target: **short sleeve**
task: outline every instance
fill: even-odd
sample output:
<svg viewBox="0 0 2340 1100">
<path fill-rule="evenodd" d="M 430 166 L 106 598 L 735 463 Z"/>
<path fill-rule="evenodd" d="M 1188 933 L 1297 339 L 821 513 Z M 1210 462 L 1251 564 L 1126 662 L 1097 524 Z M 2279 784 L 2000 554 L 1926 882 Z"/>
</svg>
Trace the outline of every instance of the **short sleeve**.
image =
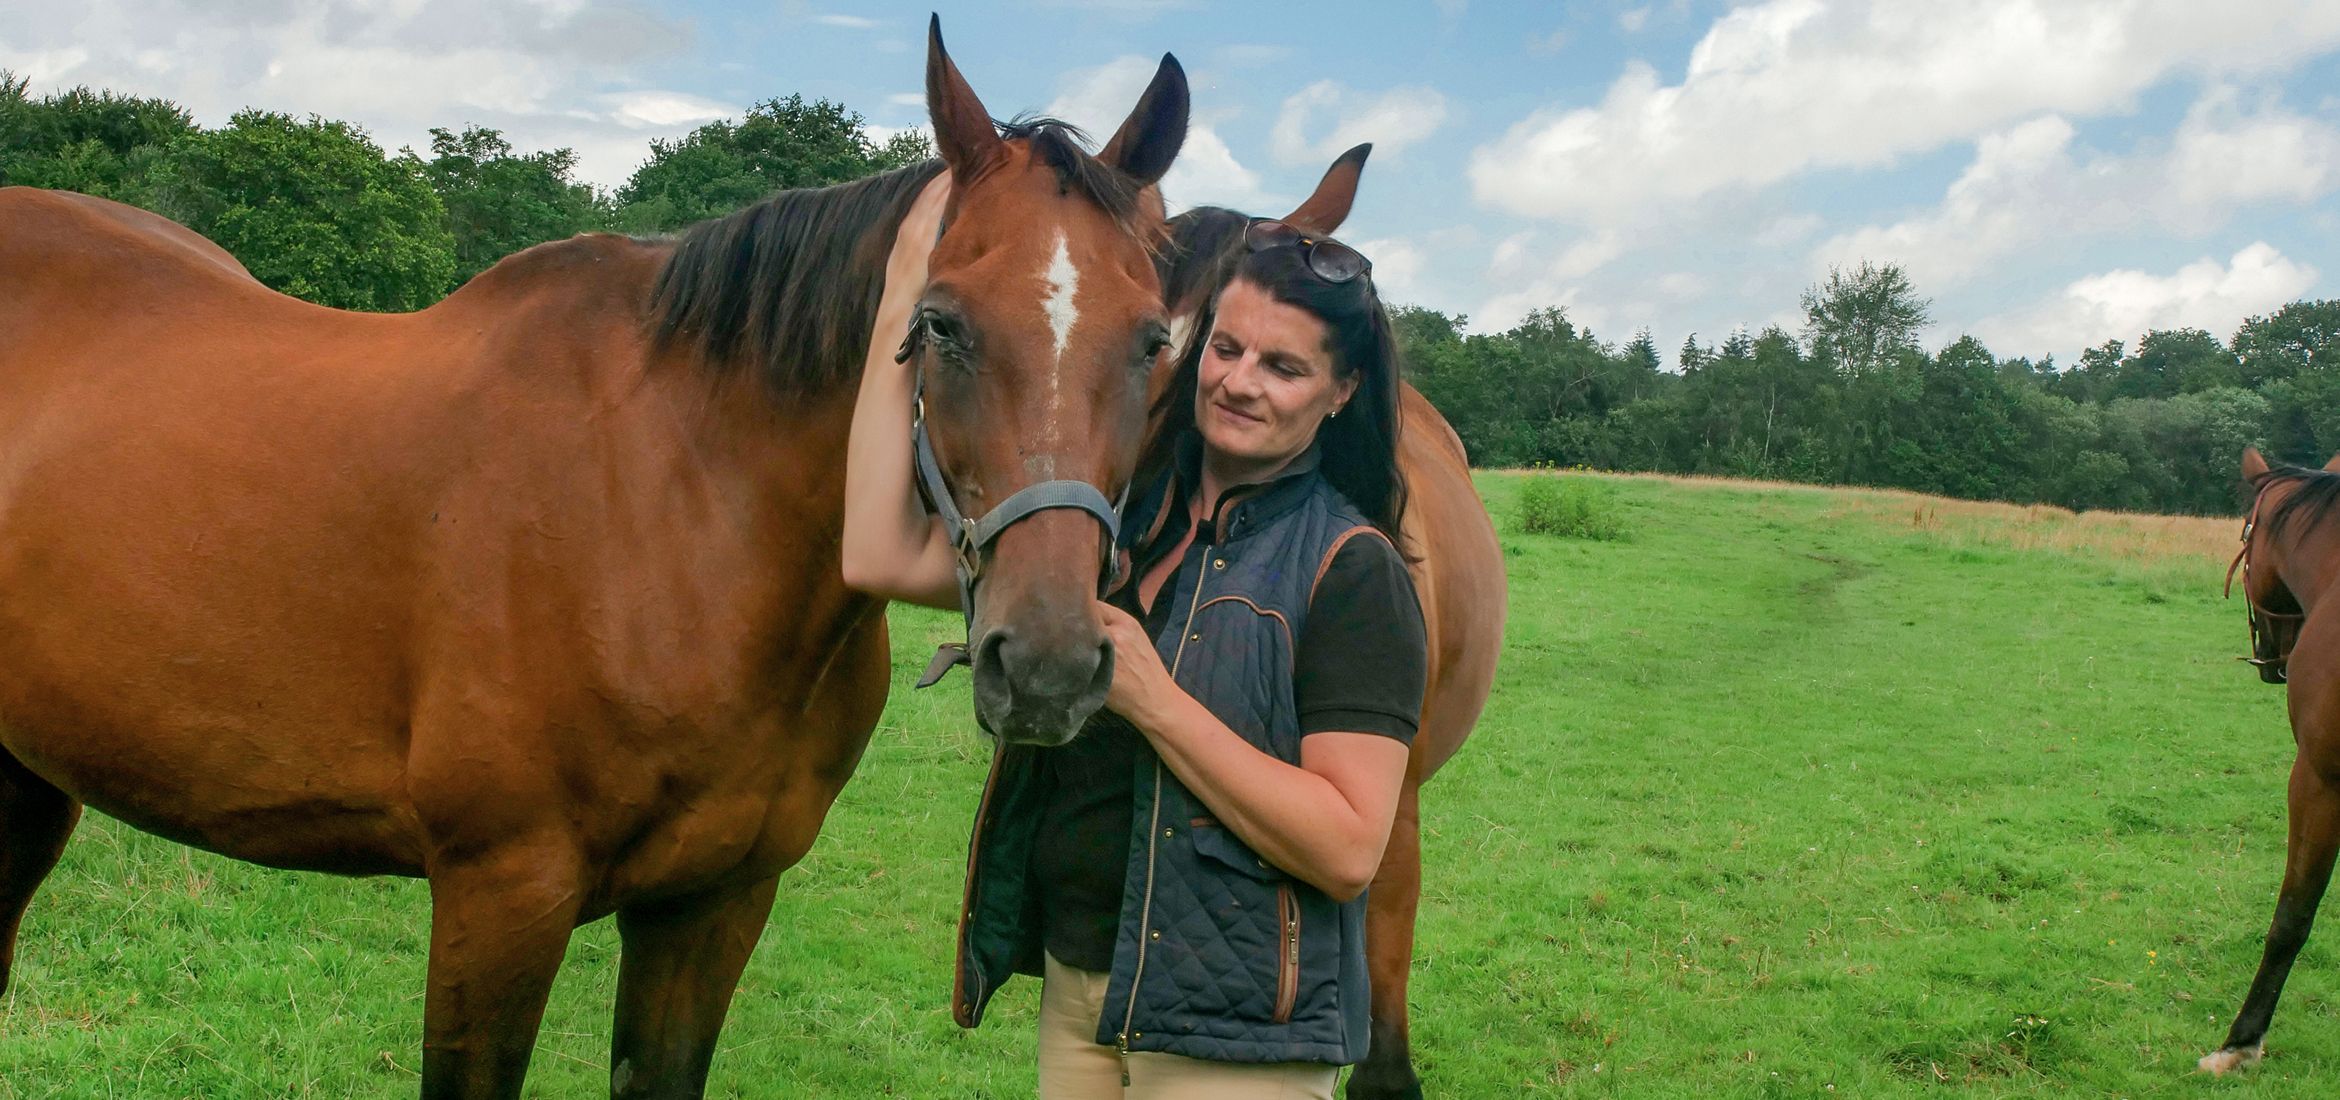
<svg viewBox="0 0 2340 1100">
<path fill-rule="evenodd" d="M 1371 533 L 1348 538 L 1334 553 L 1315 589 L 1298 643 L 1295 661 L 1295 694 L 1302 734 L 1339 731 L 1379 734 L 1410 743 L 1417 729 L 1427 677 L 1426 635 L 1419 601 L 1403 559 L 1386 539 Z"/>
</svg>

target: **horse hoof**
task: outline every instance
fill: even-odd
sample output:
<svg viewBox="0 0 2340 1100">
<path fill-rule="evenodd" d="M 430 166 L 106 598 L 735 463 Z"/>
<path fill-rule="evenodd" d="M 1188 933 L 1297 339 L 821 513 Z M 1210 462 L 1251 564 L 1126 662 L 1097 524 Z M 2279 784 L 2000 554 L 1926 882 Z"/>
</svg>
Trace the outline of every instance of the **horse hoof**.
<svg viewBox="0 0 2340 1100">
<path fill-rule="evenodd" d="M 2222 1076 L 2228 1072 L 2249 1067 L 2259 1062 L 2264 1054 L 2264 1045 L 2248 1048 L 2231 1048 L 2218 1050 L 2199 1059 L 2198 1067 L 2200 1071 L 2215 1076 Z"/>
</svg>

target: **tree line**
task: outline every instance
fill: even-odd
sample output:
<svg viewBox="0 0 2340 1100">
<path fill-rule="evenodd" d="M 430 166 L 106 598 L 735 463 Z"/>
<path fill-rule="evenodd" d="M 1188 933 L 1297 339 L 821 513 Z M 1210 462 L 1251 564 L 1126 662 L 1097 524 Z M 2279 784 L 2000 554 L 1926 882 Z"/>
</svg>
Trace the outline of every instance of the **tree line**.
<svg viewBox="0 0 2340 1100">
<path fill-rule="evenodd" d="M 569 148 L 522 154 L 494 128 L 431 129 L 429 148 L 386 154 L 363 129 L 337 120 L 247 109 L 214 130 L 200 127 L 174 102 L 78 88 L 35 98 L 26 80 L 0 69 L 0 183 L 73 190 L 140 206 L 179 221 L 228 249 L 263 283 L 291 295 L 345 309 L 396 311 L 423 308 L 513 251 L 586 231 L 664 232 L 740 208 L 778 189 L 837 183 L 927 159 L 933 150 L 915 131 L 873 141 L 861 116 L 836 103 L 793 96 L 757 103 L 741 119 L 712 121 L 678 140 L 652 140 L 646 160 L 623 185 L 607 192 L 575 179 L 576 155 Z"/>
<path fill-rule="evenodd" d="M 1804 328 L 1733 332 L 1716 345 L 1688 337 L 1669 371 L 1646 329 L 1620 346 L 1604 342 L 1556 309 L 1538 311 L 1504 333 L 1465 335 L 1464 318 L 1419 308 L 1400 308 L 1395 318 L 1414 383 L 1447 415 L 1479 466 L 1555 465 L 1892 487 L 1954 496 L 2094 509 L 2223 514 L 2238 508 L 2238 455 L 2247 444 L 2313 466 L 2340 451 L 2340 300 L 2300 301 L 2246 320 L 2225 340 L 2195 328 L 2155 330 L 2088 349 L 2068 368 L 2046 359 L 2001 358 L 1973 336 L 1961 336 L 1929 354 L 1917 342 L 1931 312 L 1898 265 L 1865 264 L 1835 271 L 1803 294 Z"/>
<path fill-rule="evenodd" d="M 1918 344 L 1930 307 L 1894 264 L 1838 269 L 1803 294 L 1803 328 L 1732 332 L 1717 344 L 1689 337 L 1668 363 L 1645 329 L 1620 345 L 1602 340 L 1553 307 L 1499 333 L 1466 334 L 1466 317 L 1401 306 L 1394 316 L 1412 380 L 1447 415 L 1479 466 L 1574 466 L 1897 487 L 1956 496 L 2127 510 L 2221 513 L 2235 510 L 2235 458 L 2246 443 L 2314 465 L 2340 449 L 2340 300 L 2297 302 L 2246 321 L 2224 340 L 2199 329 L 2156 330 L 2089 349 L 2073 364 L 1999 356 L 1970 336 L 1929 353 Z M 368 311 L 425 307 L 506 254 L 590 229 L 657 234 L 740 208 L 778 189 L 836 183 L 931 157 L 928 141 L 913 132 L 875 141 L 861 115 L 828 100 L 771 99 L 673 140 L 652 140 L 646 160 L 621 187 L 604 191 L 576 179 L 573 151 L 519 152 L 493 128 L 431 129 L 429 149 L 386 152 L 362 129 L 338 120 L 247 110 L 208 130 L 175 102 L 80 88 L 34 97 L 26 80 L 0 70 L 0 184 L 63 188 L 125 201 L 169 216 L 228 248 L 266 285 L 322 304 Z"/>
</svg>

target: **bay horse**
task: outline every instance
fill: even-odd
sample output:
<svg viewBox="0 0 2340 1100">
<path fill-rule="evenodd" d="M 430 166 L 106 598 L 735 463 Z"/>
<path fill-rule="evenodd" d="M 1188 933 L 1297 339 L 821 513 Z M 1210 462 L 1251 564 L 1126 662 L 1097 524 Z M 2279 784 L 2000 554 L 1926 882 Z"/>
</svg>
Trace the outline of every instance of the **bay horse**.
<svg viewBox="0 0 2340 1100">
<path fill-rule="evenodd" d="M 894 231 L 913 199 L 947 165 L 954 181 L 932 275 L 956 294 L 951 336 L 981 350 L 981 370 L 922 362 L 935 444 L 959 507 L 977 516 L 1047 468 L 1112 495 L 1130 477 L 1143 418 L 1143 346 L 1165 324 L 1151 255 L 1164 225 L 1156 184 L 1184 140 L 1189 102 L 1184 74 L 1168 56 L 1130 118 L 1094 157 L 1053 121 L 996 126 L 930 29 L 926 90 L 941 162 L 772 199 L 658 242 L 595 234 L 518 253 L 427 310 L 393 317 L 326 310 L 266 290 L 214 245 L 157 216 L 80 195 L 0 189 L 0 916 L 0 985 L 28 899 L 59 858 L 84 804 L 171 839 L 276 868 L 427 877 L 432 908 L 420 1091 L 425 1098 L 516 1098 L 570 930 L 614 913 L 622 939 L 609 1086 L 614 1097 L 699 1097 L 738 977 L 766 923 L 778 875 L 804 855 L 864 749 L 888 692 L 890 663 L 883 604 L 844 587 L 838 555 L 845 441 Z M 1103 537 L 1093 520 L 1056 508 L 991 542 L 976 614 L 991 629 L 1028 626 L 1076 670 L 1110 660 L 1101 640 L 1042 620 L 1090 617 Z M 1050 277 L 1078 267 L 1078 326 L 1052 329 Z M 1031 741 L 1071 735 L 1030 725 Z"/>
<path fill-rule="evenodd" d="M 1351 1100 L 1418 1100 L 1423 1094 L 1410 1054 L 1407 993 L 1421 883 L 1419 790 L 1469 737 L 1489 697 L 1502 644 L 1508 597 L 1502 552 L 1486 508 L 1472 485 L 1466 451 L 1450 425 L 1410 383 L 1401 385 L 1398 457 L 1408 502 L 1401 526 L 1426 629 L 1429 662 L 1423 708 L 1389 845 L 1368 895 L 1367 939 L 1372 1023 L 1368 1055 L 1352 1073 L 1346 1090 Z M 1191 338 L 1200 313 L 1223 280 L 1253 218 L 1224 208 L 1197 207 L 1171 220 L 1171 244 L 1158 263 L 1176 340 Z M 1371 144 L 1363 144 L 1338 157 L 1309 197 L 1279 221 L 1328 237 L 1347 219 Z M 1156 398 L 1169 384 L 1171 369 L 1165 364 L 1149 387 Z"/>
<path fill-rule="evenodd" d="M 2228 574 L 2229 593 L 2239 572 L 2249 619 L 2253 663 L 2266 683 L 2284 685 L 2297 752 L 2288 784 L 2289 827 L 2285 871 L 2259 970 L 2221 1048 L 2200 1059 L 2200 1070 L 2217 1075 L 2256 1063 L 2264 1054 L 2264 1038 L 2291 967 L 2307 939 L 2340 850 L 2340 612 L 2317 613 L 2319 606 L 2340 606 L 2340 600 L 2327 600 L 2340 584 L 2340 525 L 2331 522 L 2340 511 L 2340 457 L 2321 470 L 2270 465 L 2254 447 L 2244 452 L 2241 470 L 2254 495 L 2240 550 Z"/>
</svg>

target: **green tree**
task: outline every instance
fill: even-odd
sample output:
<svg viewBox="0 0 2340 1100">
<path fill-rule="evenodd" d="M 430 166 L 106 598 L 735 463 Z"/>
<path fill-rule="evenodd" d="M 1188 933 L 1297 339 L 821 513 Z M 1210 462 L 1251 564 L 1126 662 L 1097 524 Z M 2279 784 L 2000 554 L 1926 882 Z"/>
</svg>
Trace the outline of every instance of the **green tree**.
<svg viewBox="0 0 2340 1100">
<path fill-rule="evenodd" d="M 1855 376 L 1872 373 L 1900 357 L 1917 351 L 1917 333 L 1930 322 L 1931 300 L 1918 296 L 1900 265 L 1863 262 L 1850 271 L 1833 266 L 1824 282 L 1807 288 L 1800 299 L 1807 318 L 1806 335 L 1815 354 Z"/>
<path fill-rule="evenodd" d="M 431 129 L 431 160 L 422 163 L 422 174 L 445 207 L 445 223 L 454 243 L 455 269 L 449 290 L 510 254 L 544 241 L 564 238 L 606 225 L 609 212 L 592 187 L 571 178 L 578 157 L 568 148 L 519 155 L 497 130 L 471 127 L 457 133 L 441 128 Z"/>
<path fill-rule="evenodd" d="M 190 116 L 183 108 L 166 100 L 132 97 L 80 87 L 36 99 L 28 94 L 29 81 L 0 69 L 0 186 L 21 185 L 71 190 L 117 199 L 135 199 L 146 167 L 169 146 L 196 131 Z"/>
<path fill-rule="evenodd" d="M 2316 371 L 2340 368 L 2340 299 L 2291 302 L 2272 315 L 2248 318 L 2232 337 L 2231 349 L 2237 359 L 2242 384 L 2256 388 Z"/>
<path fill-rule="evenodd" d="M 247 111 L 235 114 L 226 128 L 196 133 L 174 145 L 150 172 L 152 208 L 198 231 L 232 252 L 261 282 L 292 295 L 339 308 L 385 311 L 413 310 L 429 304 L 443 294 L 455 274 L 455 244 L 445 225 L 445 209 L 411 156 L 390 160 L 357 126 L 313 116 L 305 122 L 278 113 Z"/>
<path fill-rule="evenodd" d="M 934 155 L 929 141 L 916 131 L 897 134 L 881 146 L 868 136 L 864 117 L 837 103 L 794 95 L 755 104 L 742 119 L 710 122 L 678 141 L 652 140 L 650 157 L 616 193 L 618 225 L 631 232 L 665 231 L 737 210 L 779 190 L 830 185 L 922 161 Z"/>
<path fill-rule="evenodd" d="M 2114 369 L 2110 397 L 2165 397 L 2240 384 L 2239 366 L 2233 354 L 2205 330 L 2188 328 L 2172 330 L 2149 330 L 2140 340 L 2134 352 L 2121 360 Z"/>
</svg>

